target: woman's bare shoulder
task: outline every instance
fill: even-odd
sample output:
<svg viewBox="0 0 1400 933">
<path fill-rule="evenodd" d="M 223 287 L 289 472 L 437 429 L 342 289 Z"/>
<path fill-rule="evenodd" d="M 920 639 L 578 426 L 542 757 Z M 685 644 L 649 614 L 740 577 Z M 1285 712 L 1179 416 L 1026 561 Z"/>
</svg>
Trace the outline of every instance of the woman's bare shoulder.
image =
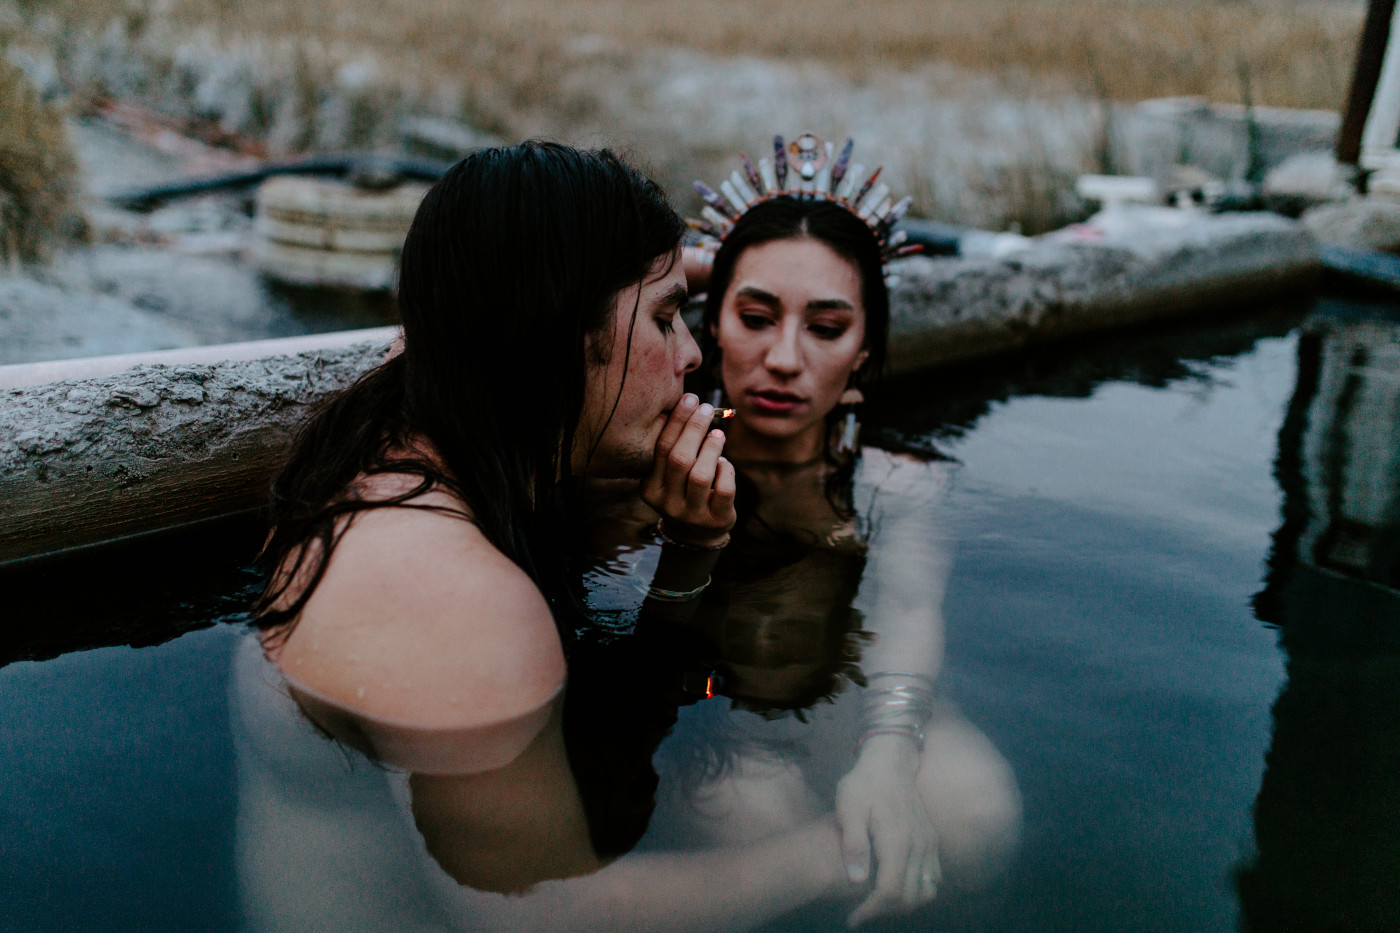
<svg viewBox="0 0 1400 933">
<path fill-rule="evenodd" d="M 414 504 L 456 508 L 457 514 L 420 508 L 379 508 L 359 513 L 336 547 L 322 579 L 274 659 L 290 678 L 349 710 L 371 718 L 425 729 L 449 729 L 486 725 L 519 717 L 550 702 L 564 681 L 563 651 L 547 603 L 531 579 L 492 545 L 474 524 L 460 516 L 460 505 L 441 492 L 415 498 Z"/>
</svg>

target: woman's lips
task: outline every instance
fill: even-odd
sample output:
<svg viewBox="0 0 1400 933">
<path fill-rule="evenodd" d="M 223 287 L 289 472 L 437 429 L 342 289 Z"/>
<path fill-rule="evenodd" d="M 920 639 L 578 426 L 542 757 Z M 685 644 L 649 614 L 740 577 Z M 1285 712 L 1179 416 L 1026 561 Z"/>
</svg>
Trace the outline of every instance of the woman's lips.
<svg viewBox="0 0 1400 933">
<path fill-rule="evenodd" d="M 761 412 L 776 414 L 787 414 L 792 412 L 806 404 L 806 400 L 794 394 L 780 391 L 751 391 L 746 394 L 752 406 Z"/>
</svg>

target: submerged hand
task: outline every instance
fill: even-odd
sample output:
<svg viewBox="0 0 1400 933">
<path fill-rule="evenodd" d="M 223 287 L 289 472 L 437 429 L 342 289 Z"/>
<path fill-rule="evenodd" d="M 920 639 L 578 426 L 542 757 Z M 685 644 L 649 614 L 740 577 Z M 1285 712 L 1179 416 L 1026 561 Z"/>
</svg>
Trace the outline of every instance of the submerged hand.
<svg viewBox="0 0 1400 933">
<path fill-rule="evenodd" d="M 695 396 L 687 393 L 675 407 L 658 440 L 651 472 L 641 486 L 641 498 L 664 517 L 667 535 L 681 543 L 708 548 L 722 542 L 736 521 L 734 502 L 736 484 L 733 465 L 720 456 L 725 440 L 723 432 L 711 429 L 714 410 L 709 404 L 700 404 Z"/>
<path fill-rule="evenodd" d="M 836 809 L 843 856 L 851 882 L 863 882 L 870 877 L 873 850 L 876 884 L 867 898 L 850 915 L 847 922 L 853 927 L 884 913 L 909 911 L 935 898 L 941 874 L 935 830 L 915 786 L 919 762 L 917 747 L 904 736 L 872 736 L 864 745 L 855 767 L 838 783 Z"/>
</svg>

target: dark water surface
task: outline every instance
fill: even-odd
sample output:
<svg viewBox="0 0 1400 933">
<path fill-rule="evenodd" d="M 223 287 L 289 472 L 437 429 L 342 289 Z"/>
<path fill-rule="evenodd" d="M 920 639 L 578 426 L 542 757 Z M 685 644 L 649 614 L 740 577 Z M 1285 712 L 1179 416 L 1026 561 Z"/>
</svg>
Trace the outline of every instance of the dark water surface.
<svg viewBox="0 0 1400 933">
<path fill-rule="evenodd" d="M 889 427 L 936 444 L 958 462 L 945 517 L 956 554 L 947 601 L 946 690 L 1011 763 L 1024 798 L 1024 842 L 1007 875 L 982 894 L 948 896 L 917 916 L 871 924 L 874 929 L 1016 931 L 1400 929 L 1400 364 L 1400 320 L 1384 310 L 1324 301 L 1310 313 L 1283 310 L 1218 327 L 1197 325 L 1098 341 L 1086 346 L 900 385 Z M 13 573 L 2 579 L 12 597 L 0 649 L 0 928 L 6 930 L 239 928 L 232 831 L 236 786 L 225 701 L 239 606 L 256 582 L 238 568 L 257 532 L 235 528 L 204 544 L 215 556 L 204 561 L 188 543 Z M 844 914 L 814 907 L 774 926 L 788 931 L 838 926 Z"/>
</svg>

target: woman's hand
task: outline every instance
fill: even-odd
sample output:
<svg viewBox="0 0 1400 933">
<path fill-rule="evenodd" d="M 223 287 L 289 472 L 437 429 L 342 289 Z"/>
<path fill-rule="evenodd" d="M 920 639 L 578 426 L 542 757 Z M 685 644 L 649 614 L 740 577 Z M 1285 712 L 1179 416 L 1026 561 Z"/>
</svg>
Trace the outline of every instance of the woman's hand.
<svg viewBox="0 0 1400 933">
<path fill-rule="evenodd" d="M 695 246 L 687 246 L 682 248 L 682 264 L 687 282 L 687 287 L 693 296 L 708 291 L 715 254 L 710 250 Z"/>
<path fill-rule="evenodd" d="M 920 756 L 916 744 L 902 735 L 874 735 L 865 742 L 855 767 L 837 785 L 836 810 L 842 853 L 851 882 L 865 882 L 870 875 L 873 850 L 876 883 L 868 897 L 849 915 L 848 924 L 853 927 L 881 914 L 906 912 L 934 899 L 941 876 L 936 834 L 916 787 Z"/>
<path fill-rule="evenodd" d="M 714 413 L 712 405 L 700 404 L 695 395 L 687 393 L 677 403 L 658 440 L 651 472 L 641 486 L 642 499 L 663 516 L 667 536 L 682 544 L 705 548 L 722 544 L 736 520 L 734 501 L 736 484 L 734 467 L 720 455 L 726 438 L 721 430 L 711 430 Z"/>
</svg>

